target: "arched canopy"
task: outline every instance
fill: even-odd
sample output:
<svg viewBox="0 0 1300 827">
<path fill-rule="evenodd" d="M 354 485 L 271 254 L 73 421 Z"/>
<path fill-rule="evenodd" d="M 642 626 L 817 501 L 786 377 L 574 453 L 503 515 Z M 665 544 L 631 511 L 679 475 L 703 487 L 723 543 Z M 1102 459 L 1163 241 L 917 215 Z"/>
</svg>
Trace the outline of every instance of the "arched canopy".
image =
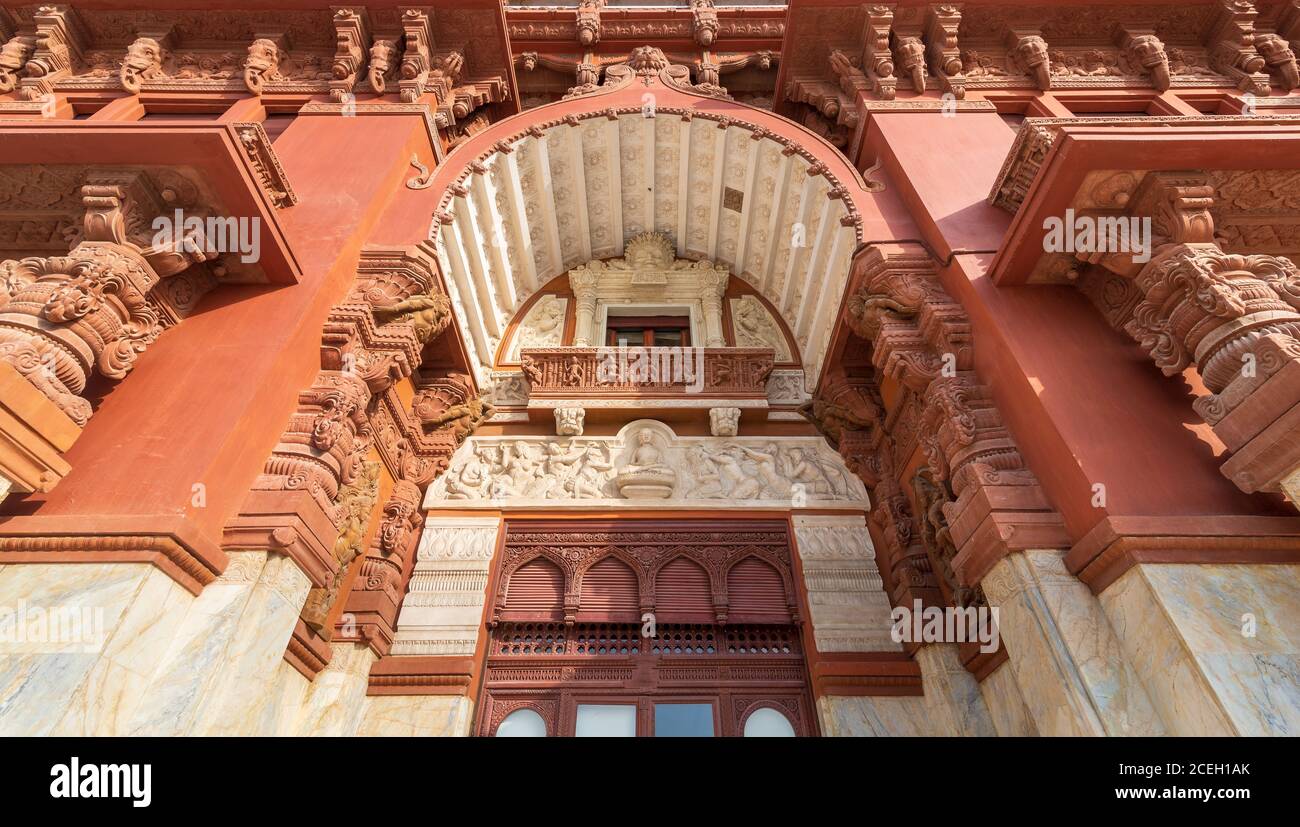
<svg viewBox="0 0 1300 827">
<path fill-rule="evenodd" d="M 613 89 L 541 107 L 503 121 L 456 148 L 430 182 L 441 191 L 433 237 L 472 365 L 484 375 L 509 321 L 545 282 L 591 260 L 623 256 L 626 242 L 645 231 L 660 231 L 672 239 L 679 257 L 717 261 L 758 290 L 777 309 L 796 338 L 810 387 L 818 377 L 853 258 L 862 240 L 862 208 L 869 194 L 858 173 L 821 137 L 770 112 L 696 94 L 665 73 L 648 73 Z"/>
</svg>

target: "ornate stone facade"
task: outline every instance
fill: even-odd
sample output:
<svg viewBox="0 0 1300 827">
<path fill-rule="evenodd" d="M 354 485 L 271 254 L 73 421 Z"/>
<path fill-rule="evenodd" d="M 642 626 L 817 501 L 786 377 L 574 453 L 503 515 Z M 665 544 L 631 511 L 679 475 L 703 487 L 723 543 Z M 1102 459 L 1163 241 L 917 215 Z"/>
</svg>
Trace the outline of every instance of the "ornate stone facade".
<svg viewBox="0 0 1300 827">
<path fill-rule="evenodd" d="M 590 704 L 632 709 L 625 731 L 664 735 L 659 707 L 688 700 L 708 713 L 714 734 L 1030 735 L 1295 734 L 1295 571 L 1300 560 L 1300 174 L 1300 0 L 1189 0 L 1178 5 L 808 2 L 740 6 L 732 2 L 406 5 L 130 9 L 119 0 L 0 7 L 0 683 L 0 733 L 22 735 L 415 735 L 584 734 Z M 12 639 L 6 606 L 102 607 L 102 636 L 83 652 Z M 1138 227 L 1125 249 L 1054 245 L 1046 230 L 1067 215 L 1093 228 Z M 994 618 L 994 640 L 917 633 L 910 617 Z M 228 227 L 254 227 L 258 250 L 232 251 Z M 639 338 L 660 369 L 621 360 Z"/>
</svg>

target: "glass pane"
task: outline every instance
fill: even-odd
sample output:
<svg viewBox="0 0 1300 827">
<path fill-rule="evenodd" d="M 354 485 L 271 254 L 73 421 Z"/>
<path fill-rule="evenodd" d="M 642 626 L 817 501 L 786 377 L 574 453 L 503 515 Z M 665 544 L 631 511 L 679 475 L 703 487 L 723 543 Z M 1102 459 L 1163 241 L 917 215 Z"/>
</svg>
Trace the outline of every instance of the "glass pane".
<svg viewBox="0 0 1300 827">
<path fill-rule="evenodd" d="M 682 329 L 667 329 L 669 330 L 656 329 L 654 332 L 654 345 L 657 347 L 680 347 L 683 343 Z"/>
<path fill-rule="evenodd" d="M 753 712 L 746 720 L 743 733 L 744 737 L 795 737 L 795 731 L 787 718 L 781 713 L 769 707 L 764 707 Z"/>
<path fill-rule="evenodd" d="M 636 737 L 636 707 L 632 705 L 578 705 L 575 735 L 579 737 Z"/>
<path fill-rule="evenodd" d="M 614 345 L 621 345 L 629 347 L 639 347 L 644 345 L 645 338 L 643 330 L 615 330 L 613 335 L 614 341 Z"/>
<path fill-rule="evenodd" d="M 529 709 L 519 709 L 509 714 L 497 728 L 496 737 L 546 737 L 546 729 L 544 721 L 536 711 Z"/>
<path fill-rule="evenodd" d="M 712 737 L 714 733 L 712 704 L 659 703 L 655 705 L 655 737 Z"/>
</svg>

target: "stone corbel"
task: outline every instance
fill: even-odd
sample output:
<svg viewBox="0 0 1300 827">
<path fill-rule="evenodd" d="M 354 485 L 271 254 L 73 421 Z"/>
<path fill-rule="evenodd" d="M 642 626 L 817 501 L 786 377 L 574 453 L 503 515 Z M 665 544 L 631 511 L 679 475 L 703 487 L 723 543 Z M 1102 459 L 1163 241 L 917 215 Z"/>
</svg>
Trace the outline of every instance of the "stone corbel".
<svg viewBox="0 0 1300 827">
<path fill-rule="evenodd" d="M 439 126 L 450 126 L 465 118 L 486 99 L 476 94 L 477 90 L 473 85 L 466 87 L 459 86 L 465 62 L 463 49 L 442 49 L 433 54 L 426 87 L 435 94 Z"/>
<path fill-rule="evenodd" d="M 0 50 L 0 93 L 11 92 L 17 87 L 27 62 L 35 51 L 36 39 L 34 35 L 19 33 L 16 23 L 6 10 L 0 8 L 0 39 L 5 40 Z"/>
<path fill-rule="evenodd" d="M 605 4 L 605 0 L 580 0 L 575 12 L 576 40 L 582 47 L 591 47 L 599 42 L 601 35 L 601 11 Z"/>
<path fill-rule="evenodd" d="M 1278 13 L 1275 22 L 1276 33 L 1288 43 L 1293 53 L 1300 54 L 1300 0 L 1288 0 Z"/>
<path fill-rule="evenodd" d="M 491 417 L 494 408 L 479 397 L 467 374 L 447 373 L 439 376 L 419 375 L 417 384 L 420 388 L 411 403 L 411 411 L 423 432 L 449 435 L 454 445 L 459 445 L 475 430 L 480 423 Z"/>
<path fill-rule="evenodd" d="M 152 293 L 159 283 L 196 263 L 214 258 L 201 239 L 190 236 L 145 249 L 128 239 L 127 215 L 156 214 L 160 200 L 143 174 L 106 172 L 89 174 L 82 189 L 84 212 L 82 240 L 67 256 L 36 257 L 0 262 L 0 307 L 8 320 L 0 331 L 0 356 L 55 403 L 75 424 L 84 425 L 91 415 L 91 404 L 80 395 L 94 371 L 112 379 L 123 379 L 152 341 L 181 318 L 176 308 Z"/>
<path fill-rule="evenodd" d="M 556 407 L 554 413 L 556 428 L 556 434 L 560 436 L 582 436 L 586 409 L 579 407 Z"/>
<path fill-rule="evenodd" d="M 246 88 L 254 95 L 261 95 L 266 83 L 282 80 L 283 76 L 280 72 L 280 65 L 287 55 L 291 45 L 286 34 L 278 32 L 255 34 L 253 42 L 248 46 L 248 55 L 245 61 L 243 77 Z"/>
<path fill-rule="evenodd" d="M 732 407 L 721 407 L 709 409 L 710 425 L 710 433 L 716 437 L 733 437 L 738 434 L 741 412 L 740 408 Z"/>
<path fill-rule="evenodd" d="M 431 17 L 428 11 L 418 8 L 407 8 L 402 11 L 401 23 L 403 32 L 404 47 L 400 68 L 399 93 L 402 102 L 413 103 L 418 101 L 425 91 L 425 85 L 433 68 L 433 38 Z"/>
<path fill-rule="evenodd" d="M 331 100 L 342 103 L 352 94 L 359 79 L 364 75 L 371 39 L 368 14 L 365 8 L 334 7 L 333 22 L 336 40 L 336 50 L 329 85 Z"/>
<path fill-rule="evenodd" d="M 860 282 L 861 286 L 850 298 L 848 304 L 848 324 L 857 335 L 873 343 L 873 362 L 881 373 L 918 392 L 925 390 L 940 373 L 972 369 L 973 359 L 969 323 L 963 310 L 938 287 L 936 265 L 924 251 L 897 250 L 889 253 L 877 250 L 867 265 Z"/>
<path fill-rule="evenodd" d="M 366 644 L 379 656 L 386 655 L 392 644 L 397 618 L 424 518 L 420 507 L 422 496 L 420 488 L 410 480 L 398 480 L 384 504 L 380 525 L 362 563 L 357 582 L 348 596 L 345 611 L 350 617 L 346 624 L 340 622 L 335 631 L 335 638 L 354 639 Z"/>
<path fill-rule="evenodd" d="M 138 94 L 142 87 L 143 82 L 165 77 L 164 67 L 174 46 L 174 28 L 170 26 L 153 30 L 141 29 L 137 31 L 137 37 L 128 48 L 119 72 L 119 79 L 124 89 L 132 94 Z"/>
<path fill-rule="evenodd" d="M 1257 14 L 1255 6 L 1248 0 L 1220 0 L 1217 15 L 1206 39 L 1210 67 L 1215 71 L 1232 79 L 1240 90 L 1264 96 L 1270 93 L 1269 77 L 1265 72 L 1266 62 L 1254 49 L 1254 25 Z"/>
<path fill-rule="evenodd" d="M 877 418 L 866 426 L 867 430 L 844 430 L 838 441 L 838 446 L 848 468 L 860 477 L 869 490 L 873 507 L 868 517 L 881 543 L 880 564 L 893 605 L 910 607 L 918 600 L 925 606 L 941 606 L 944 602 L 933 567 L 915 529 L 915 521 L 909 498 L 897 479 L 892 458 L 894 450 L 893 441 L 884 428 L 883 409 L 877 408 Z M 844 390 L 829 386 L 827 399 L 833 399 Z M 831 404 L 844 404 L 842 399 Z"/>
<path fill-rule="evenodd" d="M 1274 81 L 1284 90 L 1288 92 L 1300 86 L 1300 71 L 1297 67 L 1296 53 L 1288 41 L 1275 33 L 1256 33 L 1254 41 L 1255 49 L 1265 61 L 1266 69 Z"/>
<path fill-rule="evenodd" d="M 960 100 L 965 98 L 965 80 L 958 41 L 958 31 L 961 19 L 960 5 L 936 4 L 927 8 L 925 38 L 930 71 L 937 79 L 942 90 Z"/>
<path fill-rule="evenodd" d="M 692 18 L 692 31 L 695 42 L 703 48 L 710 49 L 718 37 L 719 29 L 718 13 L 712 0 L 691 0 Z"/>
<path fill-rule="evenodd" d="M 80 18 L 71 6 L 63 5 L 40 6 L 33 16 L 35 39 L 33 51 L 23 68 L 24 75 L 19 86 L 19 98 L 28 101 L 39 100 L 52 93 L 55 82 L 72 74 L 80 63 L 89 38 Z"/>
<path fill-rule="evenodd" d="M 893 21 L 894 6 L 878 4 L 866 6 L 859 71 L 865 75 L 875 96 L 885 100 L 895 99 L 897 82 L 893 55 L 890 49 L 890 33 Z M 832 56 L 832 66 L 841 80 L 841 87 L 849 67 L 847 55 L 837 62 L 834 50 Z"/>
<path fill-rule="evenodd" d="M 925 92 L 927 79 L 926 58 L 926 48 L 922 39 L 922 23 L 910 14 L 905 19 L 897 14 L 894 19 L 891 36 L 891 48 L 897 75 L 910 79 L 913 89 L 919 94 Z"/>
<path fill-rule="evenodd" d="M 1115 27 L 1113 40 L 1122 49 L 1130 64 L 1150 77 L 1153 87 L 1162 92 L 1170 87 L 1170 70 L 1168 57 L 1163 44 L 1156 36 L 1153 28 L 1121 24 Z"/>
<path fill-rule="evenodd" d="M 344 516 L 339 504 L 340 491 L 357 479 L 372 445 L 380 447 L 391 431 L 375 426 L 375 400 L 395 393 L 395 383 L 411 375 L 420 362 L 422 346 L 450 323 L 450 303 L 440 291 L 433 266 L 420 248 L 374 248 L 363 251 L 353 292 L 332 310 L 324 326 L 321 343 L 321 369 L 311 387 L 299 394 L 299 405 L 235 519 L 226 526 L 224 543 L 227 548 L 266 548 L 291 555 L 316 587 L 328 588 L 337 570 L 333 548 Z"/>
<path fill-rule="evenodd" d="M 339 520 L 339 527 L 333 548 L 335 567 L 326 584 L 311 588 L 301 612 L 301 618 L 306 625 L 327 641 L 332 639 L 332 629 L 328 622 L 329 616 L 337 601 L 344 576 L 352 562 L 361 553 L 369 522 L 379 491 L 381 464 L 371 461 L 364 461 L 354 479 L 341 487 L 335 500 L 335 505 Z"/>
<path fill-rule="evenodd" d="M 1175 376 L 1194 365 L 1209 393 L 1197 399 L 1192 406 L 1234 453 L 1221 470 L 1244 491 L 1278 491 L 1283 481 L 1300 471 L 1300 271 L 1288 257 L 1228 254 L 1216 242 L 1212 214 L 1214 188 L 1202 173 L 1152 172 L 1138 185 L 1125 211 L 1131 216 L 1153 216 L 1151 258 L 1142 264 L 1127 256 L 1079 256 L 1123 277 L 1134 287 L 1122 313 L 1108 315 L 1108 320 L 1134 338 L 1166 376 Z"/>
<path fill-rule="evenodd" d="M 372 91 L 379 95 L 385 94 L 391 81 L 396 75 L 401 61 L 404 38 L 399 35 L 387 36 L 376 35 L 375 39 L 369 50 L 369 64 L 367 70 L 367 79 Z"/>
<path fill-rule="evenodd" d="M 857 116 L 856 102 L 848 99 L 835 84 L 819 79 L 794 78 L 787 83 L 785 93 L 786 99 L 807 105 L 812 108 L 799 120 L 839 148 L 843 148 L 847 144 L 850 129 L 844 124 Z"/>
<path fill-rule="evenodd" d="M 1006 31 L 1004 38 L 1010 59 L 1019 71 L 1033 79 L 1037 88 L 1045 91 L 1051 89 L 1052 77 L 1048 46 L 1038 27 L 1032 25 L 1012 24 Z"/>
</svg>

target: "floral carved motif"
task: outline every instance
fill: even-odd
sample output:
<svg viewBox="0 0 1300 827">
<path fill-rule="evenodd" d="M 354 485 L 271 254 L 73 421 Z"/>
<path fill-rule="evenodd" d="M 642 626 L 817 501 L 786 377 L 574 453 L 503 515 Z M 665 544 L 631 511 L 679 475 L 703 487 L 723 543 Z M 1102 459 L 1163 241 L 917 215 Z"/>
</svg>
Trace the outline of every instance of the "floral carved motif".
<svg viewBox="0 0 1300 827">
<path fill-rule="evenodd" d="M 131 370 L 139 357 L 166 328 L 178 322 L 193 302 L 178 291 L 179 307 L 165 290 L 156 290 L 163 281 L 216 256 L 191 232 L 182 239 L 150 247 L 140 246 L 141 228 L 162 203 L 150 178 L 140 172 L 88 172 L 81 188 L 83 218 L 77 246 L 68 255 L 0 261 L 0 306 L 6 317 L 0 324 L 0 359 L 7 361 L 80 425 L 91 416 L 91 404 L 80 395 L 94 372 L 119 380 Z M 200 294 L 214 281 L 210 278 L 187 283 Z"/>
</svg>

